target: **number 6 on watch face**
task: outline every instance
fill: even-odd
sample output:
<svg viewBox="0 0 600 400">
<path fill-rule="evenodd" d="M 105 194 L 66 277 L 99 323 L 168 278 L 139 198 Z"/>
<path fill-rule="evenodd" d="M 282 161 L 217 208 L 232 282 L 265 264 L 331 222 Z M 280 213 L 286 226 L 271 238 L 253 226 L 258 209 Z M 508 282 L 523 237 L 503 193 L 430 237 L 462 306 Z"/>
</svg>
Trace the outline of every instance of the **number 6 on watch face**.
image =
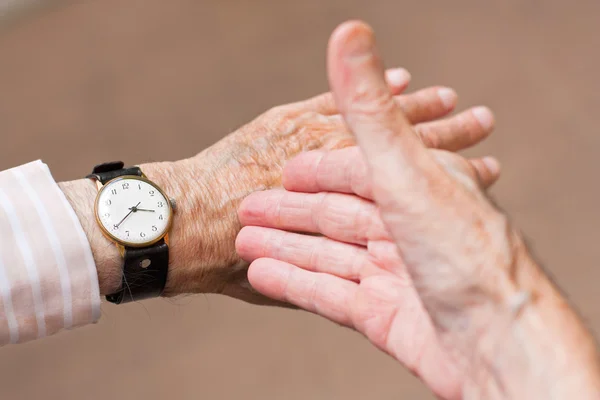
<svg viewBox="0 0 600 400">
<path fill-rule="evenodd" d="M 170 202 L 163 192 L 150 181 L 136 176 L 125 176 L 108 181 L 100 190 L 95 204 L 96 217 L 104 233 L 114 240 L 126 246 L 137 247 L 147 246 L 158 241 L 168 232 L 172 219 L 172 210 Z"/>
</svg>

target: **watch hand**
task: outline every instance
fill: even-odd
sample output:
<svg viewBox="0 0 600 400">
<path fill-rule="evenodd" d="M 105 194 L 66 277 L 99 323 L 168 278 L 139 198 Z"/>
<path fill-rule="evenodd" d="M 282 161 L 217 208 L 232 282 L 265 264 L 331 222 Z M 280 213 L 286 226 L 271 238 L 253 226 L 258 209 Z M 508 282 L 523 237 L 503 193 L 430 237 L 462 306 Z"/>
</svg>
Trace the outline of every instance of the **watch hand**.
<svg viewBox="0 0 600 400">
<path fill-rule="evenodd" d="M 136 211 L 140 211 L 151 212 L 155 212 L 155 210 L 146 209 L 136 208 Z"/>
<path fill-rule="evenodd" d="M 127 217 L 136 210 L 138 205 L 142 203 L 140 201 L 137 205 L 131 208 L 130 207 L 130 212 L 126 215 L 125 216 L 119 223 L 115 225 L 117 229 L 118 229 L 120 225 L 124 222 Z"/>
</svg>

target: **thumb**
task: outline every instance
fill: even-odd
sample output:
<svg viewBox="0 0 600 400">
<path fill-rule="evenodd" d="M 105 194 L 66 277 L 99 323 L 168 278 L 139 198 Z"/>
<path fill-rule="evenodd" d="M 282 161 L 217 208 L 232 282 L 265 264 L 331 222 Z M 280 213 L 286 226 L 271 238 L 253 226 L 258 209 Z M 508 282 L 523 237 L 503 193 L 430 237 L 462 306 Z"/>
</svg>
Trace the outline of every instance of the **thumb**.
<svg viewBox="0 0 600 400">
<path fill-rule="evenodd" d="M 374 187 L 393 189 L 390 185 L 397 185 L 396 189 L 405 190 L 415 185 L 415 174 L 432 178 L 439 173 L 439 168 L 418 137 L 414 132 L 410 123 L 396 104 L 385 80 L 383 63 L 377 51 L 373 30 L 363 22 L 351 21 L 340 25 L 330 37 L 328 52 L 328 73 L 331 88 L 338 107 L 346 122 L 366 156 L 372 171 Z"/>
</svg>

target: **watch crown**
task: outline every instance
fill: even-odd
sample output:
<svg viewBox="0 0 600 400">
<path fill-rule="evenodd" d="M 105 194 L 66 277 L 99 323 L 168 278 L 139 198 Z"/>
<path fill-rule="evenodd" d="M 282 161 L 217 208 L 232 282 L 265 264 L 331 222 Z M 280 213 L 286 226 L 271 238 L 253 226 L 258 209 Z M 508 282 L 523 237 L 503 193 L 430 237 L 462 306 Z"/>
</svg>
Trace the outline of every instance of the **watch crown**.
<svg viewBox="0 0 600 400">
<path fill-rule="evenodd" d="M 176 210 L 177 206 L 176 200 L 174 198 L 170 198 L 169 201 L 171 205 L 171 208 L 174 210 Z"/>
</svg>

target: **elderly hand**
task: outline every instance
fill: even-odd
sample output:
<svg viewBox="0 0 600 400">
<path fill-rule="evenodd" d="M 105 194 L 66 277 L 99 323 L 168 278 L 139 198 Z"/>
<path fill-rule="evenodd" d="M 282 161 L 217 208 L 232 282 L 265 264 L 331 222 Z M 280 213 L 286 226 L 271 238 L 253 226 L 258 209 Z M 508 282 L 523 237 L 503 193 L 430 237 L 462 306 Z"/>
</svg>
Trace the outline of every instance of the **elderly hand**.
<svg viewBox="0 0 600 400">
<path fill-rule="evenodd" d="M 186 293 L 221 293 L 255 303 L 268 304 L 272 301 L 253 290 L 247 280 L 247 263 L 241 260 L 235 251 L 235 238 L 241 227 L 236 212 L 241 200 L 252 192 L 280 186 L 282 166 L 290 159 L 301 152 L 314 149 L 330 149 L 341 148 L 354 144 L 354 140 L 337 109 L 331 92 L 303 101 L 273 108 L 194 157 L 176 162 L 146 164 L 141 166 L 147 176 L 163 187 L 169 195 L 177 199 L 178 209 L 170 235 L 170 268 L 165 295 L 170 296 Z M 455 108 L 457 97 L 453 90 L 442 87 L 431 87 L 408 94 L 399 95 L 408 85 L 410 76 L 404 69 L 392 69 L 387 72 L 387 81 L 391 92 L 395 94 L 394 101 L 404 110 L 426 145 L 455 150 L 475 144 L 490 132 L 493 122 L 487 109 L 473 109 L 446 119 L 441 119 Z M 101 293 L 113 293 L 121 283 L 121 259 L 114 246 L 103 237 L 93 218 L 93 200 L 96 194 L 95 186 L 87 179 L 60 184 L 79 217 L 90 241 L 98 270 Z M 484 125 L 476 123 L 478 117 Z"/>
<path fill-rule="evenodd" d="M 380 217 L 377 206 L 372 202 L 372 186 L 367 165 L 357 146 L 329 152 L 315 151 L 300 155 L 286 165 L 283 175 L 284 190 L 273 190 L 254 193 L 244 200 L 239 210 L 240 221 L 244 226 L 237 238 L 237 250 L 242 258 L 252 263 L 249 272 L 250 283 L 260 292 L 274 299 L 290 303 L 362 332 L 378 347 L 399 360 L 443 398 L 461 398 L 463 381 L 454 362 L 440 343 L 434 328 L 392 239 Z M 499 164 L 492 158 L 466 160 L 453 153 L 431 149 L 434 156 L 453 171 L 488 188 L 499 176 Z M 320 235 L 305 235 L 298 232 Z"/>
<path fill-rule="evenodd" d="M 383 83 L 381 61 L 376 53 L 372 31 L 362 23 L 347 23 L 334 32 L 329 47 L 329 75 L 336 103 L 367 158 L 364 163 L 354 150 L 302 155 L 285 168 L 284 187 L 290 191 L 309 192 L 304 194 L 279 191 L 253 194 L 242 205 L 239 212 L 243 224 L 264 226 L 243 228 L 236 243 L 241 256 L 253 262 L 248 273 L 255 289 L 278 300 L 288 301 L 363 332 L 374 344 L 396 357 L 423 378 L 436 394 L 446 398 L 593 398 L 600 392 L 598 360 L 593 338 L 531 257 L 518 232 L 487 198 L 483 189 L 497 177 L 497 163 L 489 158 L 469 162 L 453 154 L 427 150 Z M 279 229 L 323 234 L 317 237 L 285 232 Z"/>
<path fill-rule="evenodd" d="M 182 222 L 174 224 L 171 236 L 172 260 L 167 290 L 169 295 L 192 292 L 221 293 L 251 302 L 264 304 L 268 299 L 253 290 L 247 280 L 247 263 L 241 260 L 235 250 L 235 238 L 241 227 L 237 217 L 237 209 L 243 198 L 253 192 L 281 186 L 282 166 L 297 154 L 314 149 L 333 149 L 346 147 L 355 143 L 335 105 L 331 94 L 327 93 L 308 100 L 274 108 L 191 159 L 169 164 L 152 164 L 144 167 L 146 174 L 164 186 L 167 192 L 178 199 L 178 213 Z M 427 146 L 456 150 L 471 146 L 486 137 L 492 129 L 493 121 L 488 110 L 484 108 L 471 109 L 446 119 L 441 119 L 454 109 L 458 97 L 450 88 L 431 87 L 408 94 L 395 96 L 394 100 L 407 114 Z M 403 69 L 388 70 L 388 83 L 392 93 L 399 93 L 406 88 L 410 76 Z"/>
</svg>

